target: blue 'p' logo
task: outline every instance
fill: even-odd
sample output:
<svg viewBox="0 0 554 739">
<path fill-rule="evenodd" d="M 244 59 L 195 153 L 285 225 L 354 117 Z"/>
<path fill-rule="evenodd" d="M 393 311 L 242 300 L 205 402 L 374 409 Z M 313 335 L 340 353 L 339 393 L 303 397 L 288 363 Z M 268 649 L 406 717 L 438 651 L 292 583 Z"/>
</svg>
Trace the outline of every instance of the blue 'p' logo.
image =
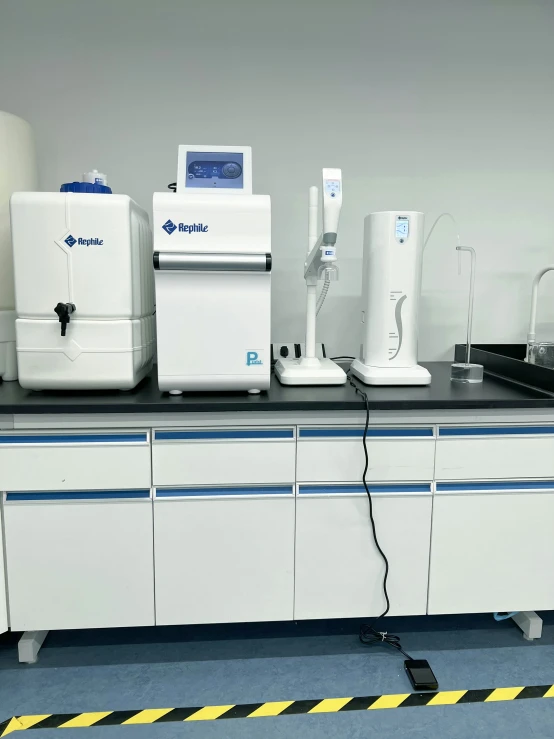
<svg viewBox="0 0 554 739">
<path fill-rule="evenodd" d="M 259 356 L 258 352 L 251 351 L 246 353 L 246 365 L 248 366 L 257 365 L 261 365 L 263 361 L 259 359 Z"/>
</svg>

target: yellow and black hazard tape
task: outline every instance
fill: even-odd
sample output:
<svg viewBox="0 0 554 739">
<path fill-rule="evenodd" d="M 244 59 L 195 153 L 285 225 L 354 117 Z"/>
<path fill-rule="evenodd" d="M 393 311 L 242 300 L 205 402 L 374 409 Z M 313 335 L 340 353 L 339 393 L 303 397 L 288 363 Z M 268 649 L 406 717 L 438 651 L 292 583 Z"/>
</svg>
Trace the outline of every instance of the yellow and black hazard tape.
<svg viewBox="0 0 554 739">
<path fill-rule="evenodd" d="M 4 737 L 16 731 L 31 729 L 75 728 L 122 725 L 133 725 L 190 721 L 207 721 L 219 719 L 254 718 L 306 714 L 330 713 L 428 706 L 438 706 L 509 701 L 525 699 L 554 698 L 554 685 L 538 686 L 400 694 L 360 697 L 331 698 L 315 700 L 282 701 L 232 705 L 97 712 L 26 715 L 12 718 L 0 724 L 0 737 Z"/>
</svg>

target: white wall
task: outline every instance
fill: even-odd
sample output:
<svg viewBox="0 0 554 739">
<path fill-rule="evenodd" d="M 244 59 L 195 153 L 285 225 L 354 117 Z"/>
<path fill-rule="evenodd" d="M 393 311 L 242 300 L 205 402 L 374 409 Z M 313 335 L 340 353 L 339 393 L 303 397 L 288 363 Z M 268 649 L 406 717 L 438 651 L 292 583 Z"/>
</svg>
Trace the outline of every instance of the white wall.
<svg viewBox="0 0 554 739">
<path fill-rule="evenodd" d="M 363 218 L 373 210 L 402 208 L 426 211 L 429 224 L 444 209 L 455 213 L 463 240 L 479 252 L 474 342 L 508 342 L 524 340 L 532 274 L 547 261 L 554 262 L 554 43 L 554 2 L 542 0 L 278 0 L 3 0 L 0 7 L 0 107 L 30 120 L 36 132 L 42 188 L 53 190 L 92 166 L 108 173 L 115 190 L 127 193 L 150 210 L 152 193 L 175 179 L 178 143 L 199 142 L 251 144 L 254 150 L 254 191 L 272 195 L 274 254 L 273 340 L 301 340 L 303 328 L 304 290 L 302 267 L 305 246 L 308 186 L 319 181 L 321 166 L 340 166 L 343 170 L 345 197 L 339 239 L 341 273 L 320 316 L 320 336 L 335 353 L 353 353 L 357 348 Z M 466 276 L 457 277 L 453 227 L 445 220 L 436 230 L 425 257 L 420 346 L 421 358 L 450 358 L 453 343 L 464 339 Z M 542 335 L 554 336 L 554 275 L 546 276 L 540 310 Z"/>
</svg>

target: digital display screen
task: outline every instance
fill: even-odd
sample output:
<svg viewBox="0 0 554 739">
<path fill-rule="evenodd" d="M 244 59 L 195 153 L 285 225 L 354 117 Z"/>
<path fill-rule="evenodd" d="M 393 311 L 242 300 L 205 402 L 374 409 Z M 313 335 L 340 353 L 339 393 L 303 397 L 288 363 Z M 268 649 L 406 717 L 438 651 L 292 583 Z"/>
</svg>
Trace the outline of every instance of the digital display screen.
<svg viewBox="0 0 554 739">
<path fill-rule="evenodd" d="M 243 153 L 221 152 L 187 152 L 186 188 L 223 189 L 244 189 Z"/>
<path fill-rule="evenodd" d="M 408 238 L 409 234 L 409 218 L 406 216 L 398 216 L 396 220 L 396 224 L 395 235 L 398 240 L 402 243 Z"/>
</svg>

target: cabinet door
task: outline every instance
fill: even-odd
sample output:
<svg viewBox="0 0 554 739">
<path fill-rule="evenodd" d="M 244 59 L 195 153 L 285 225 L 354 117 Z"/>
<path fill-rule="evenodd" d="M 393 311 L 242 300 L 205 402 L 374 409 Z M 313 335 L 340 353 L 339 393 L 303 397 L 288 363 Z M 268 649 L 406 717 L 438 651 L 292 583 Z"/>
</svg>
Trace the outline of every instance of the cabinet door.
<svg viewBox="0 0 554 739">
<path fill-rule="evenodd" d="M 298 433 L 297 456 L 297 482 L 360 482 L 365 464 L 362 427 L 336 427 L 301 427 Z M 435 441 L 433 427 L 373 427 L 368 430 L 367 443 L 369 462 L 367 479 L 374 481 L 422 481 L 434 479 L 434 467 Z"/>
<path fill-rule="evenodd" d="M 39 630 L 154 625 L 153 536 L 151 489 L 137 490 L 38 492 L 10 492 L 5 495 L 4 509 L 9 597 L 10 623 L 14 630 Z"/>
<path fill-rule="evenodd" d="M 288 620 L 293 619 L 294 573 L 294 523 L 295 505 L 293 485 L 283 486 L 260 486 L 181 488 L 156 488 L 154 507 L 155 529 L 156 624 L 180 624 Z"/>
<path fill-rule="evenodd" d="M 553 572 L 554 568 L 554 481 L 522 481 L 438 482 L 434 501 L 429 594 L 429 614 L 464 613 L 524 610 L 549 610 L 554 608 Z"/>
<path fill-rule="evenodd" d="M 383 580 L 385 565 L 375 545 L 370 522 L 367 496 L 362 485 L 311 485 L 298 485 L 296 525 L 295 592 L 295 619 L 366 617 L 377 616 L 384 610 Z M 390 563 L 388 586 L 392 615 L 413 615 L 426 613 L 432 500 L 431 484 L 372 484 L 370 485 L 378 539 Z"/>
</svg>

